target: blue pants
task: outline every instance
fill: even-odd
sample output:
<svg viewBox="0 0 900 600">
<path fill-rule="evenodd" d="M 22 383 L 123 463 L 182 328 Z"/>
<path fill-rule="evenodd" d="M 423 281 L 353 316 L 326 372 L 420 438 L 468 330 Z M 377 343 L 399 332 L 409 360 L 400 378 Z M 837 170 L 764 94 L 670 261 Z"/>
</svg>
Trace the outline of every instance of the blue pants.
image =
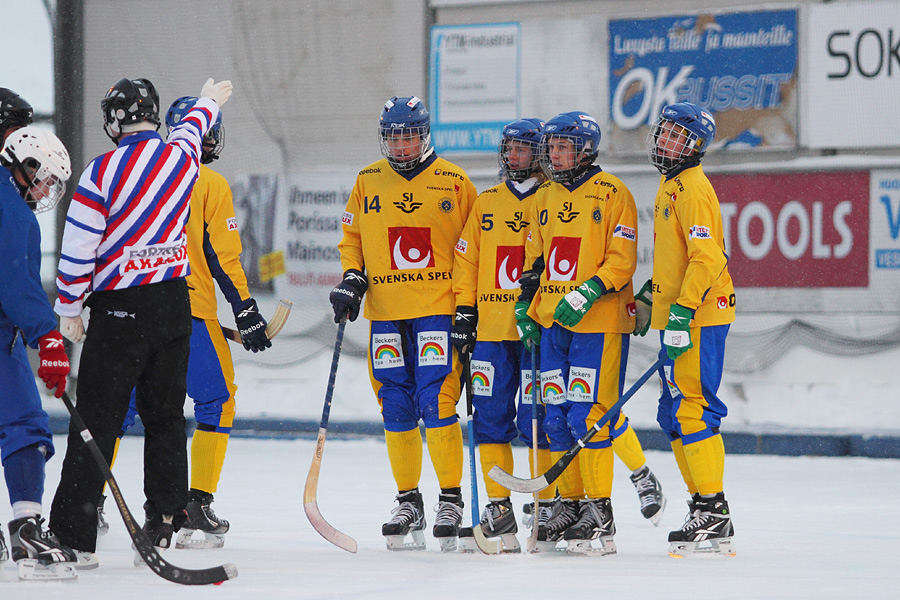
<svg viewBox="0 0 900 600">
<path fill-rule="evenodd" d="M 603 333 L 576 333 L 555 323 L 549 328 L 542 328 L 540 350 L 542 395 L 547 408 L 544 426 L 550 441 L 550 450 L 557 452 L 567 450 L 593 426 L 605 411 L 617 402 L 623 390 L 629 345 L 629 334 Z M 612 438 L 617 434 L 606 425 L 585 446 L 596 449 L 610 447 Z M 614 414 L 609 423 L 619 423 L 619 414 Z"/>
<path fill-rule="evenodd" d="M 530 448 L 532 443 L 531 354 L 519 340 L 497 342 L 477 341 L 472 357 L 471 368 L 474 412 L 473 423 L 476 443 L 500 444 L 511 442 L 516 436 L 518 427 L 518 438 Z M 543 428 L 545 410 L 544 405 L 538 402 L 538 447 L 542 449 L 550 448 Z"/>
<path fill-rule="evenodd" d="M 451 315 L 437 315 L 406 320 L 390 321 L 371 321 L 369 367 L 374 390 L 382 407 L 382 414 L 385 430 L 392 432 L 407 432 L 417 427 L 420 419 L 429 428 L 445 427 L 457 421 L 456 404 L 460 395 L 462 369 L 455 350 L 450 343 Z"/>
<path fill-rule="evenodd" d="M 725 344 L 730 325 L 695 327 L 691 329 L 691 336 L 694 346 L 674 361 L 667 359 L 658 371 L 663 384 L 658 408 L 657 421 L 664 432 L 673 440 L 681 438 L 684 446 L 716 435 L 722 419 L 727 415 L 727 408 L 717 395 L 723 372 Z M 660 344 L 664 334 L 660 330 Z"/>
</svg>

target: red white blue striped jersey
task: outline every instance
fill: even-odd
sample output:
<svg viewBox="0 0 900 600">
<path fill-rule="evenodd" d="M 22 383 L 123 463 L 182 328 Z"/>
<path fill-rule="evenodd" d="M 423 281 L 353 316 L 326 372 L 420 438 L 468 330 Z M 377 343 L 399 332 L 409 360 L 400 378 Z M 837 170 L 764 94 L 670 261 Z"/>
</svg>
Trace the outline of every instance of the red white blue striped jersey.
<svg viewBox="0 0 900 600">
<path fill-rule="evenodd" d="M 185 228 L 189 212 L 189 198 L 198 174 L 203 136 L 218 116 L 218 105 L 210 98 L 201 98 L 171 132 L 166 143 L 155 131 L 143 131 L 129 135 L 121 140 L 117 149 L 94 159 L 83 172 L 68 211 L 62 240 L 57 282 L 58 296 L 55 307 L 56 314 L 72 317 L 80 315 L 85 294 L 89 291 L 115 290 L 150 284 L 187 276 L 189 272 Z"/>
</svg>

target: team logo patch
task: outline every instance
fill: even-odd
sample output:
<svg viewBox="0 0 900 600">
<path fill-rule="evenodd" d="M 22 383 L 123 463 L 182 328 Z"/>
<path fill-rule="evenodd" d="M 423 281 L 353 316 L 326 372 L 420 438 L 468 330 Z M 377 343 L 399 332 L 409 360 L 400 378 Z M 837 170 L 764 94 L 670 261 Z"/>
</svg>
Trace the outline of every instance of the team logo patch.
<svg viewBox="0 0 900 600">
<path fill-rule="evenodd" d="M 668 220 L 670 217 L 670 207 L 666 206 L 663 211 L 663 216 L 664 220 Z"/>
<path fill-rule="evenodd" d="M 441 365 L 448 365 L 448 333 L 445 331 L 423 331 L 418 334 L 418 366 Z"/>
<path fill-rule="evenodd" d="M 534 388 L 531 376 L 532 374 L 530 369 L 521 369 L 520 388 L 522 391 L 522 401 L 527 404 L 531 402 Z M 539 382 L 541 376 L 538 370 L 537 375 Z M 541 400 L 540 393 L 538 395 L 538 399 Z"/>
<path fill-rule="evenodd" d="M 443 197 L 439 202 L 439 209 L 444 213 L 448 213 L 452 212 L 454 208 L 454 204 L 453 200 L 449 197 Z"/>
<path fill-rule="evenodd" d="M 717 298 L 717 308 L 720 309 L 724 309 L 728 308 L 729 304 L 728 299 L 726 296 L 721 296 Z"/>
<path fill-rule="evenodd" d="M 492 396 L 492 385 L 494 378 L 494 367 L 489 361 L 472 360 L 470 364 L 472 388 L 473 394 L 477 395 L 488 396 Z"/>
<path fill-rule="evenodd" d="M 233 231 L 238 230 L 237 220 L 236 217 L 231 217 L 226 220 L 227 228 L 228 231 Z"/>
<path fill-rule="evenodd" d="M 549 259 L 547 263 L 548 275 L 548 280 L 553 281 L 572 281 L 576 280 L 578 260 L 580 249 L 581 238 L 563 237 L 554 237 L 551 242 L 549 253 Z"/>
<path fill-rule="evenodd" d="M 496 260 L 495 287 L 498 289 L 515 289 L 519 287 L 519 279 L 522 275 L 522 271 L 525 259 L 525 246 L 497 246 Z"/>
<path fill-rule="evenodd" d="M 594 402 L 596 375 L 596 369 L 584 368 L 572 366 L 569 370 L 569 383 L 567 393 L 567 399 L 576 402 Z"/>
<path fill-rule="evenodd" d="M 625 226 L 621 224 L 617 224 L 614 230 L 613 237 L 617 237 L 625 239 L 631 241 L 636 241 L 636 232 L 635 228 Z"/>
<path fill-rule="evenodd" d="M 460 238 L 457 242 L 455 246 L 456 251 L 462 254 L 467 254 L 467 241 Z"/>
<path fill-rule="evenodd" d="M 561 404 L 565 402 L 566 396 L 564 385 L 565 385 L 560 369 L 557 369 L 541 374 L 542 398 L 546 404 Z"/>
<path fill-rule="evenodd" d="M 400 270 L 430 268 L 436 266 L 430 238 L 430 228 L 424 227 L 392 227 L 387 230 L 390 249 L 391 265 L 392 270 Z"/>
<path fill-rule="evenodd" d="M 626 305 L 626 309 L 628 317 L 635 317 L 636 315 L 636 304 L 635 302 L 631 302 Z"/>
<path fill-rule="evenodd" d="M 342 224 L 348 226 L 352 226 L 354 218 L 354 214 L 346 211 L 344 211 L 341 220 Z"/>
<path fill-rule="evenodd" d="M 373 334 L 371 344 L 373 369 L 391 368 L 404 366 L 404 360 L 402 352 L 401 337 L 398 333 L 392 333 L 388 334 Z"/>
<path fill-rule="evenodd" d="M 602 213 L 600 209 L 598 208 L 594 208 L 591 214 L 592 221 L 596 224 L 600 224 L 602 220 Z"/>
<path fill-rule="evenodd" d="M 689 239 L 711 239 L 709 228 L 704 226 L 694 224 L 689 230 Z"/>
</svg>

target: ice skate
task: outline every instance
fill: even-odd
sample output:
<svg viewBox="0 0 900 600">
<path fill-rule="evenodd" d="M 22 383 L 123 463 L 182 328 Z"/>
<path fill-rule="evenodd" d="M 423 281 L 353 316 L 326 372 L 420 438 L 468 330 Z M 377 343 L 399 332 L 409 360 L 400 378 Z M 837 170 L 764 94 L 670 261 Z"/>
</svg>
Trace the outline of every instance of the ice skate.
<svg viewBox="0 0 900 600">
<path fill-rule="evenodd" d="M 585 499 L 580 502 L 580 515 L 578 521 L 564 532 L 564 538 L 567 542 L 566 554 L 581 556 L 591 555 L 602 556 L 616 553 L 616 546 L 613 538 L 616 532 L 610 498 L 600 498 L 598 499 Z M 591 542 L 599 538 L 600 547 L 594 547 Z"/>
<path fill-rule="evenodd" d="M 173 517 L 172 515 L 157 516 L 151 518 L 147 518 L 142 529 L 160 554 L 170 548 L 172 543 L 172 538 L 174 534 Z M 132 543 L 132 547 L 135 551 L 134 560 L 134 566 L 139 568 L 147 565 Z"/>
<path fill-rule="evenodd" d="M 106 496 L 102 495 L 97 506 L 97 514 L 98 518 L 97 527 L 98 535 L 106 535 L 109 531 L 110 526 L 108 522 L 105 518 L 105 507 Z"/>
<path fill-rule="evenodd" d="M 501 552 L 506 553 L 521 552 L 521 547 L 516 536 L 518 529 L 510 498 L 503 499 L 489 502 L 483 511 L 480 526 L 485 537 L 489 539 L 499 538 L 502 547 Z"/>
<path fill-rule="evenodd" d="M 5 538 L 1 528 L 0 530 L 0 563 L 4 562 L 9 559 L 8 547 L 7 549 Z"/>
<path fill-rule="evenodd" d="M 228 521 L 217 517 L 210 505 L 214 500 L 213 494 L 192 489 L 190 493 L 189 501 L 185 510 L 187 519 L 178 534 L 175 545 L 176 549 L 207 549 L 222 548 L 224 544 L 224 535 L 231 528 Z"/>
<path fill-rule="evenodd" d="M 732 545 L 732 538 L 734 531 L 729 508 L 723 492 L 711 498 L 705 498 L 695 495 L 689 503 L 691 513 L 682 528 L 669 533 L 669 555 L 674 558 L 682 558 L 695 554 L 719 554 L 727 556 L 734 556 L 735 552 Z"/>
<path fill-rule="evenodd" d="M 91 570 L 99 567 L 99 560 L 95 552 L 81 551 L 76 549 L 72 549 L 75 555 L 77 560 L 75 567 L 78 570 Z"/>
<path fill-rule="evenodd" d="M 658 526 L 663 516 L 666 503 L 666 499 L 662 492 L 661 484 L 651 470 L 646 465 L 636 473 L 632 474 L 630 478 L 638 494 L 642 516 L 651 521 L 654 526 Z"/>
<path fill-rule="evenodd" d="M 433 536 L 439 541 L 442 552 L 455 552 L 457 548 L 458 533 L 462 518 L 464 505 L 461 494 L 458 489 L 447 492 L 443 491 L 439 496 L 439 501 L 435 508 L 436 512 L 435 524 L 433 528 Z"/>
<path fill-rule="evenodd" d="M 8 528 L 10 536 L 9 545 L 11 558 L 17 565 L 19 580 L 66 580 L 78 578 L 75 568 L 77 560 L 73 550 L 64 545 L 51 532 L 43 530 L 43 520 L 39 517 L 27 517 L 9 521 Z"/>
<path fill-rule="evenodd" d="M 562 540 L 566 530 L 578 521 L 579 513 L 579 501 L 558 498 L 554 503 L 550 516 L 545 525 L 541 525 L 540 520 L 541 515 L 539 513 L 537 544 L 538 551 L 543 552 L 555 550 L 558 542 Z"/>
<path fill-rule="evenodd" d="M 425 550 L 424 530 L 426 526 L 423 501 L 421 494 L 417 488 L 397 495 L 396 499 L 399 505 L 392 510 L 393 518 L 382 526 L 382 534 L 385 538 L 388 550 L 396 551 L 407 550 Z M 405 538 L 409 534 L 412 540 L 406 543 Z"/>
</svg>

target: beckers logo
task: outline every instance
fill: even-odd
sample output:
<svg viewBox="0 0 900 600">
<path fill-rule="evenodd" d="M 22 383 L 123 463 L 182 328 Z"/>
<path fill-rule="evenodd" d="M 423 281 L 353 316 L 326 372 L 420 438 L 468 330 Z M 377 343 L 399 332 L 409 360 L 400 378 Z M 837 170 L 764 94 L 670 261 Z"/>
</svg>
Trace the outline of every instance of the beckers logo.
<svg viewBox="0 0 900 600">
<path fill-rule="evenodd" d="M 400 367 L 404 365 L 404 360 L 401 349 L 402 345 L 400 334 L 373 334 L 371 346 L 373 368 L 376 369 Z"/>
<path fill-rule="evenodd" d="M 448 364 L 448 333 L 445 331 L 423 331 L 418 334 L 418 366 L 439 365 L 444 365 Z"/>
<path fill-rule="evenodd" d="M 580 248 L 581 238 L 561 237 L 554 237 L 551 242 L 547 267 L 548 269 L 548 280 L 553 281 L 575 281 L 577 273 L 577 265 Z"/>
<path fill-rule="evenodd" d="M 402 270 L 428 268 L 435 267 L 435 262 L 430 237 L 430 228 L 424 227 L 390 227 L 388 232 L 392 270 Z"/>
<path fill-rule="evenodd" d="M 484 361 L 472 360 L 470 365 L 471 371 L 471 378 L 473 394 L 490 396 L 492 393 L 492 382 L 494 378 L 494 367 L 490 362 Z"/>
<path fill-rule="evenodd" d="M 524 246 L 497 246 L 496 264 L 495 285 L 496 289 L 515 289 L 519 287 L 518 281 L 522 273 L 525 257 L 525 250 Z"/>
</svg>

